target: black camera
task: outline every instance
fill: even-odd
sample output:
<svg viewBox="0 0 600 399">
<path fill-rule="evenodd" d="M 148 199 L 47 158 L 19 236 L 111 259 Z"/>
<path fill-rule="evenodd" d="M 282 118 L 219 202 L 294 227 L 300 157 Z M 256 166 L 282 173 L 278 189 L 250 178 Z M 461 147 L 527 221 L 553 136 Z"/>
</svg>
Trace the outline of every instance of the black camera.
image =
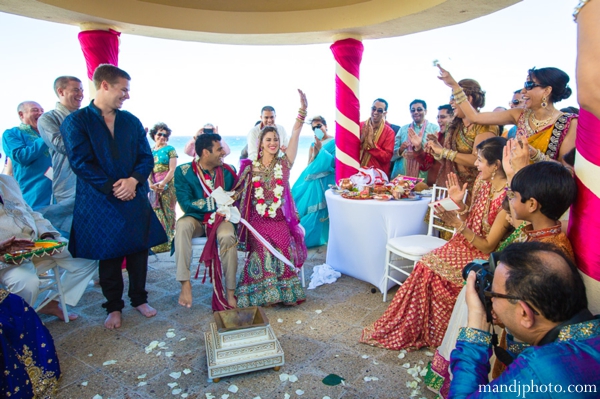
<svg viewBox="0 0 600 399">
<path fill-rule="evenodd" d="M 490 255 L 489 260 L 483 260 L 477 259 L 469 263 L 463 268 L 462 273 L 463 279 L 466 281 L 470 272 L 472 271 L 476 273 L 475 289 L 485 308 L 488 315 L 488 319 L 491 318 L 491 313 L 492 305 L 491 298 L 487 298 L 484 293 L 491 290 L 496 263 L 501 252 L 495 252 Z"/>
<path fill-rule="evenodd" d="M 202 130 L 204 131 L 202 132 L 206 133 L 210 133 L 210 134 L 214 133 L 214 129 L 210 128 L 211 129 L 207 128 L 206 128 Z"/>
</svg>

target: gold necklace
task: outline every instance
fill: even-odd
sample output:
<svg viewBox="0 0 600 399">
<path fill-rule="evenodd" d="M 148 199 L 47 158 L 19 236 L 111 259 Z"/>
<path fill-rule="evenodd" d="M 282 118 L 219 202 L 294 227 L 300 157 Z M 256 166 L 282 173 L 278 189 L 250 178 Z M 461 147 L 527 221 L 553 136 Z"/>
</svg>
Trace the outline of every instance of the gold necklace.
<svg viewBox="0 0 600 399">
<path fill-rule="evenodd" d="M 506 181 L 500 188 L 496 189 L 494 189 L 493 183 L 491 183 L 490 192 L 489 196 L 491 200 L 496 194 L 502 192 L 500 191 L 504 191 L 508 184 Z"/>
<path fill-rule="evenodd" d="M 271 170 L 272 170 L 277 159 L 276 157 L 273 157 L 272 161 L 268 164 L 270 165 L 264 165 L 262 161 L 261 159 L 259 170 L 264 171 L 266 173 L 267 173 Z"/>
<path fill-rule="evenodd" d="M 547 119 L 542 120 L 538 120 L 535 116 L 535 112 L 532 111 L 529 119 L 530 123 L 535 126 L 536 131 L 537 131 L 542 127 L 544 127 L 548 125 L 553 118 L 555 114 L 554 110 Z"/>
</svg>

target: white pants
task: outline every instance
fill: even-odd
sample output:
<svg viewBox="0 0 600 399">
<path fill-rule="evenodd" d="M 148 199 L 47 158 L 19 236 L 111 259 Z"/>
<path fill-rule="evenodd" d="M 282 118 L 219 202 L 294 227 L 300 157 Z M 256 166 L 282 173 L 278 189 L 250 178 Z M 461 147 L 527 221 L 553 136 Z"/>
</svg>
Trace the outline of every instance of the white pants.
<svg viewBox="0 0 600 399">
<path fill-rule="evenodd" d="M 12 293 L 20 296 L 32 306 L 35 304 L 39 291 L 39 281 L 38 274 L 43 273 L 57 265 L 64 270 L 61 277 L 61 282 L 64 294 L 65 303 L 70 306 L 76 306 L 98 267 L 98 261 L 79 258 L 73 258 L 67 248 L 65 247 L 62 252 L 52 256 L 47 256 L 39 258 L 35 257 L 32 262 L 28 262 L 20 266 L 5 270 L 0 272 L 0 283 L 4 284 L 8 289 Z"/>
</svg>

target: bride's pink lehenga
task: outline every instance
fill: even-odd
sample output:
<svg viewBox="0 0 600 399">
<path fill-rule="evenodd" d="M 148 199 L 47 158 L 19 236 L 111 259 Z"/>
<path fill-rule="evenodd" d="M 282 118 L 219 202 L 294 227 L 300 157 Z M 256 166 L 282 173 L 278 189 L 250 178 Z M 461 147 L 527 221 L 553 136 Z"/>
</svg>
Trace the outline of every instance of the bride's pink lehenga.
<svg viewBox="0 0 600 399">
<path fill-rule="evenodd" d="M 441 344 L 455 303 L 463 283 L 462 270 L 465 265 L 475 259 L 487 259 L 489 255 L 482 252 L 469 243 L 463 235 L 457 234 L 443 246 L 425 255 L 416 265 L 412 273 L 397 291 L 391 304 L 381 318 L 363 330 L 360 342 L 375 346 L 396 350 L 407 349 L 418 349 L 424 347 L 436 347 Z M 475 183 L 474 201 L 466 223 L 469 228 L 482 238 L 487 236 L 495 219 L 501 208 L 502 201 L 505 196 L 504 192 L 495 199 L 491 200 L 491 182 L 482 181 L 479 177 Z"/>
<path fill-rule="evenodd" d="M 282 166 L 284 191 L 282 197 L 282 205 L 277 209 L 275 218 L 259 215 L 256 207 L 255 188 L 252 183 L 252 176 L 260 176 L 266 204 L 270 205 L 275 197 L 274 192 L 276 185 L 273 168 L 266 171 L 258 172 L 252 170 L 252 164 L 249 164 L 242 170 L 238 187 L 243 188 L 240 204 L 241 215 L 277 250 L 297 268 L 302 267 L 307 254 L 302 232 L 289 189 L 289 174 L 291 166 L 286 156 L 276 159 L 273 166 L 278 164 Z M 296 270 L 275 257 L 253 234 L 240 224 L 238 228 L 241 249 L 249 252 L 236 289 L 237 303 L 238 307 L 261 306 L 279 303 L 287 305 L 295 305 L 307 300 Z"/>
</svg>

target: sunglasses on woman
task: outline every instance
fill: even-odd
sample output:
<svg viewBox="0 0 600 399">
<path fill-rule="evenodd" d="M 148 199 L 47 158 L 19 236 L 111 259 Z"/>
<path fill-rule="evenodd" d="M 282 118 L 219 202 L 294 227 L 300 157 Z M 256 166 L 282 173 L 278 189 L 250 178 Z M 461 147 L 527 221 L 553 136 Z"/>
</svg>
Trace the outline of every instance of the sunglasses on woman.
<svg viewBox="0 0 600 399">
<path fill-rule="evenodd" d="M 168 135 L 164 133 L 157 133 L 156 136 L 159 137 L 163 137 L 168 138 Z"/>
<path fill-rule="evenodd" d="M 318 124 L 314 126 L 312 126 L 312 130 L 315 131 L 316 129 L 320 129 L 322 128 L 322 124 Z"/>
<path fill-rule="evenodd" d="M 521 102 L 521 100 L 515 99 L 511 101 L 510 104 L 515 105 L 519 105 Z"/>
<path fill-rule="evenodd" d="M 525 90 L 529 91 L 535 88 L 536 87 L 543 87 L 543 86 L 532 81 L 526 81 L 524 84 L 524 86 Z"/>
</svg>

